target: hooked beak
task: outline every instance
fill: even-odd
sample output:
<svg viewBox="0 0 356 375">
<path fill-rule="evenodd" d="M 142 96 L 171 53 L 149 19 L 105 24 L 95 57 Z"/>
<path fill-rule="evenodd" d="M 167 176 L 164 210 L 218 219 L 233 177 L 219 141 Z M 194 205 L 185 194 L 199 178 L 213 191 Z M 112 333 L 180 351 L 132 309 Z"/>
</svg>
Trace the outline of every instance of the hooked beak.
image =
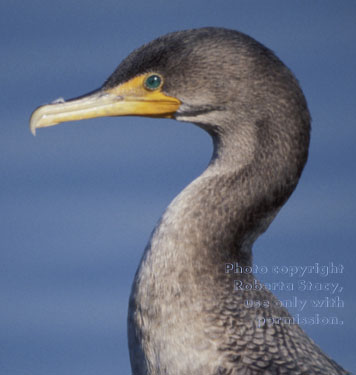
<svg viewBox="0 0 356 375">
<path fill-rule="evenodd" d="M 54 102 L 37 108 L 33 113 L 30 120 L 30 126 L 31 132 L 35 135 L 36 129 L 55 125 L 64 122 L 100 117 L 113 116 L 124 116 L 128 115 L 169 118 L 173 118 L 175 113 L 179 109 L 181 102 L 177 98 L 167 95 L 161 91 L 161 89 L 152 91 L 145 88 L 144 83 L 146 75 L 140 75 L 124 83 L 109 89 L 103 88 L 84 96 L 66 101 L 60 100 Z"/>
</svg>

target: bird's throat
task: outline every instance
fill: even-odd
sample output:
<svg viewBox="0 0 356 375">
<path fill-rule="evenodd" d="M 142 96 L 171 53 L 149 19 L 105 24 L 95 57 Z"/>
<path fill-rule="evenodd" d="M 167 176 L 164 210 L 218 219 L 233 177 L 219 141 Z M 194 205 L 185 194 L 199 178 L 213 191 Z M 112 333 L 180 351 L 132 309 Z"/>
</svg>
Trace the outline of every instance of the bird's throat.
<svg viewBox="0 0 356 375">
<path fill-rule="evenodd" d="M 238 263 L 244 265 L 251 265 L 251 247 L 257 236 L 264 231 L 275 215 L 277 208 L 265 206 L 255 210 L 247 201 L 255 202 L 257 191 L 248 198 L 242 195 L 244 181 L 250 181 L 253 176 L 246 180 L 242 171 L 225 171 L 222 175 L 216 174 L 210 168 L 215 169 L 213 164 L 199 178 L 194 181 L 176 197 L 167 209 L 156 228 L 146 249 L 134 281 L 129 308 L 129 335 L 132 363 L 139 363 L 132 358 L 143 357 L 149 366 L 153 366 L 158 353 L 160 353 L 160 367 L 166 359 L 168 363 L 176 360 L 168 348 L 172 347 L 188 356 L 193 356 L 188 347 L 204 347 L 206 340 L 204 329 L 206 322 L 206 310 L 217 304 L 217 296 L 233 293 L 233 278 L 226 275 L 226 263 Z M 191 358 L 191 363 L 195 361 L 200 361 L 202 357 Z M 200 326 L 201 336 L 197 335 L 197 326 Z M 249 212 L 255 212 L 254 218 L 248 216 Z"/>
</svg>

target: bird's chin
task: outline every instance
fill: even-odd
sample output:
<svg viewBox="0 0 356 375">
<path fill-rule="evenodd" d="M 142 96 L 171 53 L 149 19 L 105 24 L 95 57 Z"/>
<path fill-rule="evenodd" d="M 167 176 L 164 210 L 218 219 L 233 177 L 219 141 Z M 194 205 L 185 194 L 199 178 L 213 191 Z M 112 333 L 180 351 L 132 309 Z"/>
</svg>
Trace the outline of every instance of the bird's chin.
<svg viewBox="0 0 356 375">
<path fill-rule="evenodd" d="M 213 136 L 215 135 L 219 126 L 215 120 L 219 117 L 218 115 L 222 110 L 221 106 L 205 105 L 188 105 L 183 102 L 180 107 L 178 111 L 174 114 L 174 118 L 179 121 L 184 122 L 189 122 L 194 124 L 206 131 Z"/>
</svg>

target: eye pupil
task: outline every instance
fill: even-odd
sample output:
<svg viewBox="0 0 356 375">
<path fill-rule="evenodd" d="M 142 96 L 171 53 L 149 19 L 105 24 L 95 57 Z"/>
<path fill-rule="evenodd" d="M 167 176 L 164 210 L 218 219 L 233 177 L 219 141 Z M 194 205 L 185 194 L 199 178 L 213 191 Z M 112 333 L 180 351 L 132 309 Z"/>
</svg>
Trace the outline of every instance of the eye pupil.
<svg viewBox="0 0 356 375">
<path fill-rule="evenodd" d="M 161 77 L 155 74 L 153 75 L 151 75 L 146 79 L 145 84 L 146 88 L 150 90 L 154 90 L 160 87 L 162 81 Z"/>
</svg>

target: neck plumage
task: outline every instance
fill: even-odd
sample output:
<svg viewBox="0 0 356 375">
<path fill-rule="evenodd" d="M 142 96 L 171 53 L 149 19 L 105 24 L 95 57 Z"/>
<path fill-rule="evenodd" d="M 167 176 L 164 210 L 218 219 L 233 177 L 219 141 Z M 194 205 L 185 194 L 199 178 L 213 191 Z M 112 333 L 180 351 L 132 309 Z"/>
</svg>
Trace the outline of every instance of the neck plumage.
<svg viewBox="0 0 356 375">
<path fill-rule="evenodd" d="M 193 321 L 199 325 L 198 316 L 216 304 L 216 296 L 222 294 L 228 296 L 232 291 L 232 278 L 226 279 L 225 263 L 237 262 L 241 265 L 251 265 L 252 259 L 251 248 L 254 241 L 268 226 L 297 183 L 301 169 L 295 168 L 292 178 L 290 168 L 275 166 L 279 154 L 278 150 L 267 149 L 261 152 L 257 133 L 240 138 L 214 139 L 214 151 L 213 158 L 205 172 L 181 192 L 168 207 L 157 226 L 145 251 L 133 285 L 129 310 L 129 339 L 131 360 L 134 374 L 146 373 L 142 363 L 151 368 L 147 373 L 156 373 L 152 368 L 164 365 L 164 361 L 172 361 L 174 356 L 167 348 L 178 348 L 185 342 L 189 348 L 182 348 L 181 353 L 196 345 L 195 341 L 204 343 L 204 339 L 195 329 L 194 334 L 187 328 Z M 192 357 L 190 361 L 200 361 L 201 359 Z M 160 360 L 156 359 L 159 352 Z M 244 142 L 248 138 L 249 143 Z"/>
</svg>

